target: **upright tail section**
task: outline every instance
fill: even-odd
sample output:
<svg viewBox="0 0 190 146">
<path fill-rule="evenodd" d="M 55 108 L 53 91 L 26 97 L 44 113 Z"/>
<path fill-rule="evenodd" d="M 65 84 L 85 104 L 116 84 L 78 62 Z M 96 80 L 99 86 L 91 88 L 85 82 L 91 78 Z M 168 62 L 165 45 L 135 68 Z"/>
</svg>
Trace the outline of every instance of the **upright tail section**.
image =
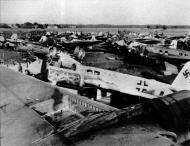
<svg viewBox="0 0 190 146">
<path fill-rule="evenodd" d="M 176 78 L 173 82 L 171 86 L 176 89 L 181 90 L 190 90 L 190 61 L 186 63 L 179 73 Z"/>
<path fill-rule="evenodd" d="M 95 35 L 92 35 L 91 41 L 96 41 L 97 39 L 96 40 Z"/>
</svg>

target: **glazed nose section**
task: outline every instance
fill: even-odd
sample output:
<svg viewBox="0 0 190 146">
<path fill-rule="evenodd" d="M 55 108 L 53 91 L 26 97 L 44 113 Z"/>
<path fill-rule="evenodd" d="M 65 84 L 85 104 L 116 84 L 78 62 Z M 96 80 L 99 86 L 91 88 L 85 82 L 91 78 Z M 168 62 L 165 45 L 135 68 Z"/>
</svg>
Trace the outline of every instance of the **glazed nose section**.
<svg viewBox="0 0 190 146">
<path fill-rule="evenodd" d="M 177 92 L 161 98 L 157 98 L 152 101 L 150 106 L 151 106 L 153 110 L 151 111 L 152 113 L 151 115 L 156 118 L 156 119 L 160 124 L 162 126 L 168 130 L 171 130 L 177 132 L 183 132 L 189 130 L 190 130 L 190 91 L 188 91 L 184 90 L 184 91 Z"/>
</svg>

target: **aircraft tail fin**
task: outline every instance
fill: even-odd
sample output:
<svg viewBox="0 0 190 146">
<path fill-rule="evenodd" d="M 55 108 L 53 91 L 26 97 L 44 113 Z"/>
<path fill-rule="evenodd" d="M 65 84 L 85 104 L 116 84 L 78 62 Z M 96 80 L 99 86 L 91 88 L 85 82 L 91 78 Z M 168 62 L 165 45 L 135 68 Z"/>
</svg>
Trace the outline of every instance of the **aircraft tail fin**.
<svg viewBox="0 0 190 146">
<path fill-rule="evenodd" d="M 186 63 L 179 73 L 175 79 L 172 84 L 172 87 L 182 90 L 190 90 L 190 61 Z"/>
<path fill-rule="evenodd" d="M 96 41 L 97 40 L 95 36 L 96 35 L 92 35 L 91 41 Z"/>
</svg>

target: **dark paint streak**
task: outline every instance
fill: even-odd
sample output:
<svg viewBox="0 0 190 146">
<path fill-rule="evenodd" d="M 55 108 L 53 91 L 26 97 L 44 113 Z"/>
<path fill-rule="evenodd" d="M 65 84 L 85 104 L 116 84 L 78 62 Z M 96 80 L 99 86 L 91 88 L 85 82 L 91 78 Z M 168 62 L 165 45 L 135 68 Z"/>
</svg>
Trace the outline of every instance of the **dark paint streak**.
<svg viewBox="0 0 190 146">
<path fill-rule="evenodd" d="M 51 97 L 54 101 L 53 106 L 53 110 L 56 111 L 59 105 L 63 103 L 62 99 L 63 101 L 63 95 L 56 87 L 53 94 Z"/>
</svg>

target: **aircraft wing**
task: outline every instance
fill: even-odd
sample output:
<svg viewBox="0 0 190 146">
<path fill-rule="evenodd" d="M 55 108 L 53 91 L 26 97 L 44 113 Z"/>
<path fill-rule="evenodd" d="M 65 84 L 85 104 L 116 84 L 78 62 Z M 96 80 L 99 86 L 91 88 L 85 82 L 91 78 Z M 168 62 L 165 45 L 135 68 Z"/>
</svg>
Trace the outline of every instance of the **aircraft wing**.
<svg viewBox="0 0 190 146">
<path fill-rule="evenodd" d="M 167 55 L 154 53 L 149 53 L 148 56 L 157 58 L 170 59 L 183 60 L 187 62 L 189 59 L 190 61 L 190 58 L 185 56 L 181 56 L 177 55 L 179 56 L 175 55 L 169 55 L 171 54 Z"/>
<path fill-rule="evenodd" d="M 0 69 L 0 145 L 5 146 L 21 146 L 32 145 L 61 146 L 65 145 L 64 136 L 57 132 L 53 125 L 46 121 L 44 117 L 35 112 L 32 108 L 41 109 L 45 112 L 49 112 L 51 113 L 64 107 L 64 105 L 61 105 L 68 96 L 72 96 L 72 102 L 85 102 L 85 105 L 99 111 L 112 110 L 116 108 L 108 107 L 102 104 L 95 103 L 90 100 L 86 98 L 75 95 L 65 90 L 50 85 L 34 78 L 11 70 L 5 67 L 1 66 Z M 75 103 L 73 106 L 73 110 L 77 110 L 82 111 Z M 43 104 L 47 105 L 47 101 L 50 103 L 48 107 L 41 108 Z"/>
<path fill-rule="evenodd" d="M 0 67 L 0 117 L 1 121 L 0 130 L 1 137 L 0 141 L 2 146 L 24 146 L 29 145 L 41 139 L 50 136 L 54 130 L 54 127 L 42 118 L 38 114 L 28 107 L 31 104 L 45 100 L 49 98 L 48 95 L 52 95 L 51 93 L 53 90 L 47 86 L 40 84 L 40 82 L 35 79 L 23 75 L 12 71 L 4 67 Z M 57 137 L 57 141 L 58 139 L 60 137 Z"/>
<path fill-rule="evenodd" d="M 73 41 L 69 42 L 62 42 L 62 44 L 64 47 L 75 48 L 76 46 L 85 47 L 94 45 L 102 43 L 104 41 L 97 40 L 93 41 L 89 40 L 83 40 L 85 41 L 82 40 L 78 40 L 80 41 L 75 41 L 71 42 Z"/>
<path fill-rule="evenodd" d="M 44 120 L 38 115 L 30 109 L 23 103 L 21 98 L 16 95 L 11 91 L 1 84 L 0 83 L 1 100 L 0 104 L 1 108 L 1 142 L 2 146 L 7 145 L 13 146 L 14 145 L 24 146 L 28 145 L 37 140 L 47 136 L 53 132 L 53 128 L 49 123 Z"/>
<path fill-rule="evenodd" d="M 136 39 L 136 41 L 144 44 L 156 44 L 161 43 L 161 41 L 156 39 Z"/>
<path fill-rule="evenodd" d="M 26 98 L 27 100 L 27 91 L 22 95 L 23 91 L 27 88 L 26 87 L 22 87 L 20 86 L 23 81 L 18 79 L 18 86 L 16 85 L 17 83 L 13 80 L 11 80 L 11 75 L 14 75 L 9 70 L 2 68 L 0 68 L 0 106 L 1 130 L 1 145 L 4 146 L 15 146 L 13 145 L 25 146 L 30 144 L 33 142 L 38 140 L 51 134 L 54 129 L 53 126 L 43 119 L 36 113 L 27 107 L 26 102 L 27 104 Z M 32 94 L 28 95 L 32 97 Z M 33 94 L 34 96 L 34 91 Z"/>
<path fill-rule="evenodd" d="M 53 126 L 45 120 L 43 116 L 42 117 L 31 109 L 30 107 L 48 100 L 50 99 L 55 101 L 53 105 L 60 101 L 60 96 L 69 95 L 73 96 L 72 102 L 80 101 L 77 105 L 85 105 L 95 110 L 102 111 L 109 111 L 118 110 L 108 106 L 86 99 L 86 98 L 74 95 L 66 91 L 47 84 L 34 78 L 13 71 L 9 69 L 4 67 L 0 67 L 0 144 L 3 146 L 25 146 L 29 145 L 34 146 L 40 146 L 44 145 L 49 146 L 61 146 L 68 145 L 68 143 L 73 144 L 73 142 L 65 138 L 65 133 L 58 130 Z M 142 145 L 163 145 L 168 146 L 175 143 L 169 139 L 154 131 L 153 132 L 149 131 L 147 127 L 142 128 L 142 126 L 134 126 L 130 124 L 126 124 L 126 128 L 123 128 L 122 126 L 109 129 L 102 129 L 101 131 L 94 134 L 94 138 L 90 137 L 78 142 L 74 142 L 75 145 L 81 145 L 85 146 L 102 144 L 100 145 Z M 90 115 L 85 118 L 88 120 L 90 119 Z M 88 122 L 90 123 L 95 121 L 93 120 Z M 49 107 L 53 109 L 53 106 Z M 83 108 L 81 106 L 80 110 Z"/>
<path fill-rule="evenodd" d="M 149 53 L 148 56 L 149 57 L 153 59 L 156 59 L 166 61 L 174 65 L 178 66 L 189 61 L 190 59 L 188 56 L 183 56 L 169 55 L 164 55 L 153 53 Z"/>
<path fill-rule="evenodd" d="M 47 54 L 49 53 L 49 48 L 43 46 L 32 44 L 27 44 L 26 46 L 22 45 L 17 46 L 16 50 L 22 52 L 32 52 L 46 55 Z"/>
</svg>

